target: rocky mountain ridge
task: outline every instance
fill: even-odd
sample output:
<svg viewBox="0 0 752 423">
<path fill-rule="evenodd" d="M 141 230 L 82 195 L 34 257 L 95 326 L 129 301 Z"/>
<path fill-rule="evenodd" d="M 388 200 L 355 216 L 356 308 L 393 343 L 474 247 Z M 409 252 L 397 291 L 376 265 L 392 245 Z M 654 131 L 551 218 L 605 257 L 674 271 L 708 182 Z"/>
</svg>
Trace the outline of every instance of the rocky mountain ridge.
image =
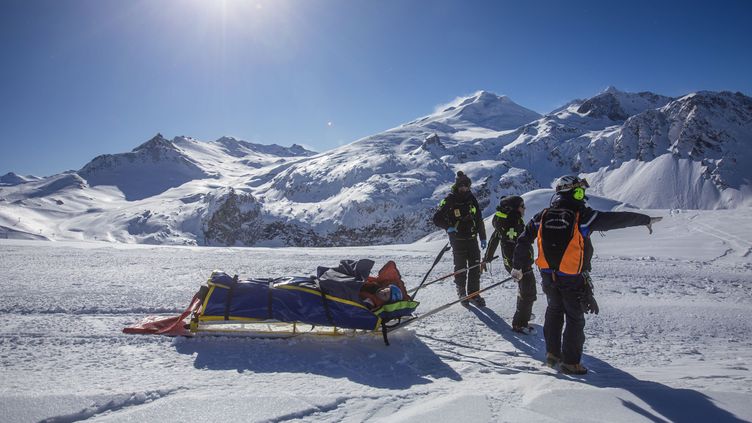
<svg viewBox="0 0 752 423">
<path fill-rule="evenodd" d="M 295 145 L 289 147 L 255 144 L 229 137 L 205 143 L 185 136 L 167 140 L 160 133 L 128 153 L 99 156 L 75 173 L 76 181 L 55 176 L 0 188 L 0 230 L 16 222 L 12 233 L 27 233 L 52 239 L 106 239 L 111 241 L 211 245 L 323 246 L 330 245 L 364 245 L 413 242 L 435 230 L 429 219 L 437 203 L 447 194 L 458 169 L 471 176 L 484 216 L 491 216 L 499 197 L 549 187 L 556 176 L 573 172 L 589 178 L 594 194 L 645 208 L 734 208 L 752 205 L 750 182 L 752 178 L 752 99 L 740 93 L 696 92 L 676 99 L 651 93 L 627 93 L 611 88 L 589 99 L 575 101 L 544 116 L 516 104 L 508 98 L 483 91 L 455 101 L 435 113 L 323 153 L 315 153 Z M 28 216 L 28 226 L 21 225 L 19 216 Z"/>
</svg>

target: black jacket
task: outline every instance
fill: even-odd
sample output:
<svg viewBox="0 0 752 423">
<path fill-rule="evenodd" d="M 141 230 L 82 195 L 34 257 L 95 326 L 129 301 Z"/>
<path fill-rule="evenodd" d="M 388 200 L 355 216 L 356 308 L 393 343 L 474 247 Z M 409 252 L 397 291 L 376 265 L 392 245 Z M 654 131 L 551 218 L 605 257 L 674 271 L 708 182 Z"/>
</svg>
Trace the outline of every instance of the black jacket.
<svg viewBox="0 0 752 423">
<path fill-rule="evenodd" d="M 594 210 L 586 205 L 584 201 L 577 201 L 570 198 L 557 195 L 552 202 L 551 208 L 566 208 L 580 213 L 579 228 L 588 228 L 587 235 L 584 240 L 585 244 L 583 271 L 590 271 L 593 248 L 589 235 L 596 231 L 605 231 L 635 226 L 648 225 L 651 217 L 643 214 L 631 212 L 607 212 Z M 543 210 L 529 221 L 519 238 L 514 252 L 513 267 L 517 269 L 525 269 L 531 267 L 534 261 L 529 250 L 536 239 Z"/>
<path fill-rule="evenodd" d="M 445 230 L 453 226 L 456 230 L 455 237 L 459 239 L 471 239 L 479 236 L 481 240 L 486 240 L 486 234 L 482 218 L 481 210 L 475 197 L 470 191 L 463 193 L 452 191 L 445 199 L 441 201 L 438 208 L 433 217 L 433 221 L 435 225 Z"/>
<path fill-rule="evenodd" d="M 490 260 L 494 255 L 498 246 L 501 245 L 501 254 L 506 270 L 510 272 L 513 267 L 512 262 L 518 237 L 522 234 L 525 228 L 525 224 L 519 212 L 515 210 L 509 213 L 505 213 L 497 211 L 492 220 L 494 231 L 491 236 L 488 245 L 484 258 L 484 262 Z M 532 258 L 533 255 L 532 245 L 529 249 L 529 253 Z M 531 270 L 529 267 L 521 270 Z"/>
</svg>

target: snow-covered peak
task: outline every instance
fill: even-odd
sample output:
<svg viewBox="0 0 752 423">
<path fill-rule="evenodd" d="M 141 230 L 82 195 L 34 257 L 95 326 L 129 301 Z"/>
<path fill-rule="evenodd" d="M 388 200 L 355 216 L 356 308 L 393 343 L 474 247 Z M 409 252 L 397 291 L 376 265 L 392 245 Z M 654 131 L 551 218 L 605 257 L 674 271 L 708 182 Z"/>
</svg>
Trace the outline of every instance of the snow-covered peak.
<svg viewBox="0 0 752 423">
<path fill-rule="evenodd" d="M 706 110 L 706 112 L 717 116 L 722 116 L 728 113 L 732 119 L 747 119 L 752 112 L 752 107 L 750 103 L 752 99 L 740 92 L 733 93 L 728 91 L 717 92 L 709 91 L 698 91 L 676 99 L 675 103 L 679 103 L 683 104 L 682 108 L 687 109 L 691 108 L 696 109 L 700 108 Z"/>
<path fill-rule="evenodd" d="M 316 152 L 308 150 L 299 145 L 294 144 L 290 147 L 285 147 L 275 144 L 268 145 L 253 143 L 241 140 L 228 136 L 223 136 L 212 143 L 219 146 L 228 154 L 235 157 L 243 157 L 254 153 L 280 157 L 309 156 L 316 154 Z"/>
<path fill-rule="evenodd" d="M 641 113 L 646 110 L 659 108 L 664 106 L 674 99 L 670 97 L 663 96 L 648 92 L 632 93 L 622 92 L 613 87 L 609 87 L 607 90 L 583 102 L 577 110 L 578 113 L 594 118 L 607 118 L 613 121 L 619 121 L 623 122 L 631 116 Z"/>
<path fill-rule="evenodd" d="M 752 163 L 752 158 L 750 154 L 749 135 L 752 131 L 752 99 L 740 93 L 702 91 L 684 96 L 671 102 L 659 109 L 650 110 L 632 117 L 625 123 L 622 135 L 617 141 L 620 150 L 631 156 L 630 150 L 636 148 L 638 159 L 647 161 L 667 152 L 679 157 L 695 160 L 713 159 L 726 160 L 725 166 L 735 163 L 744 163 L 738 175 L 746 174 L 747 163 Z M 736 177 L 735 185 L 744 182 Z M 730 172 L 724 179 L 733 176 Z"/>
<path fill-rule="evenodd" d="M 37 176 L 29 175 L 25 176 L 19 175 L 13 172 L 9 172 L 4 175 L 0 177 L 0 185 L 12 186 L 40 180 Z"/>
<path fill-rule="evenodd" d="M 426 126 L 446 125 L 445 132 L 451 132 L 451 129 L 460 129 L 470 127 L 479 127 L 498 131 L 511 130 L 537 119 L 542 115 L 519 105 L 506 96 L 500 96 L 487 91 L 479 91 L 469 96 L 460 97 L 445 105 L 440 106 L 434 114 L 410 123 L 417 123 Z"/>
<path fill-rule="evenodd" d="M 160 133 L 128 153 L 99 155 L 77 172 L 92 186 L 104 185 L 118 187 L 128 200 L 137 200 L 159 194 L 170 188 L 178 186 L 190 180 L 210 177 L 211 173 L 205 170 L 194 160 L 187 155 L 172 142 L 164 138 Z"/>
<path fill-rule="evenodd" d="M 132 150 L 134 151 L 132 152 L 161 150 L 168 149 L 175 150 L 175 145 L 170 141 L 163 137 L 161 133 L 157 133 L 154 137 Z"/>
<path fill-rule="evenodd" d="M 481 90 L 461 100 L 459 104 L 455 106 L 460 108 L 476 104 L 489 104 L 497 102 L 501 102 L 514 103 L 506 96 L 499 96 L 493 93 L 483 90 Z"/>
<path fill-rule="evenodd" d="M 448 110 L 447 122 L 458 121 L 465 121 L 483 127 L 495 130 L 510 130 L 539 118 L 540 114 L 517 104 L 505 96 L 498 96 L 492 93 L 485 91 L 481 91 L 464 100 L 452 110 Z"/>
</svg>

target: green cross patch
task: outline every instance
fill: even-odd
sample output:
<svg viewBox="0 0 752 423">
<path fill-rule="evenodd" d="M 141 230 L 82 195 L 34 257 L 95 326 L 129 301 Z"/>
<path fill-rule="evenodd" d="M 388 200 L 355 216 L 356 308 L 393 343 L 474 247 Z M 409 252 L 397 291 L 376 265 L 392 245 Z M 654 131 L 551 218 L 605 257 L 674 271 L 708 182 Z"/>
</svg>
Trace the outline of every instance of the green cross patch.
<svg viewBox="0 0 752 423">
<path fill-rule="evenodd" d="M 516 238 L 518 234 L 515 230 L 514 228 L 510 228 L 506 233 L 507 237 L 510 239 L 514 239 Z"/>
</svg>

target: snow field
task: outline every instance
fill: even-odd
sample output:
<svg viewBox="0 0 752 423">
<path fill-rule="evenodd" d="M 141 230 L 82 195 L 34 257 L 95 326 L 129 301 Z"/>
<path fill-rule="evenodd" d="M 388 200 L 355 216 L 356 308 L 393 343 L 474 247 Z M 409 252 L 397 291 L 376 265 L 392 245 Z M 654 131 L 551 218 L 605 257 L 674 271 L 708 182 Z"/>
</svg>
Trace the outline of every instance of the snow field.
<svg viewBox="0 0 752 423">
<path fill-rule="evenodd" d="M 69 422 L 81 420 L 119 422 L 210 420 L 241 421 L 539 421 L 543 422 L 576 421 L 752 421 L 752 318 L 752 262 L 749 251 L 752 234 L 750 210 L 684 212 L 656 211 L 648 214 L 666 216 L 650 238 L 642 227 L 593 235 L 596 250 L 593 277 L 601 314 L 587 316 L 584 364 L 592 370 L 586 377 L 567 377 L 543 366 L 545 298 L 540 289 L 535 307 L 537 335 L 518 335 L 510 328 L 517 288 L 510 282 L 487 293 L 488 308 L 454 306 L 391 336 L 391 347 L 384 346 L 380 335 L 336 338 L 302 336 L 286 340 L 204 337 L 190 339 L 124 335 L 120 330 L 150 314 L 177 314 L 215 268 L 245 277 L 313 274 L 317 265 L 333 265 L 343 258 L 372 258 L 377 268 L 389 260 L 396 260 L 408 288 L 416 286 L 446 240 L 408 245 L 347 248 L 203 248 L 0 240 L 3 302 L 0 306 L 0 357 L 4 383 L 0 389 L 0 409 L 6 422 L 54 421 Z M 420 313 L 455 299 L 451 281 L 443 281 L 419 291 Z M 506 277 L 500 262 L 481 278 L 482 287 Z M 430 278 L 451 272 L 451 257 L 447 253 Z"/>
</svg>

